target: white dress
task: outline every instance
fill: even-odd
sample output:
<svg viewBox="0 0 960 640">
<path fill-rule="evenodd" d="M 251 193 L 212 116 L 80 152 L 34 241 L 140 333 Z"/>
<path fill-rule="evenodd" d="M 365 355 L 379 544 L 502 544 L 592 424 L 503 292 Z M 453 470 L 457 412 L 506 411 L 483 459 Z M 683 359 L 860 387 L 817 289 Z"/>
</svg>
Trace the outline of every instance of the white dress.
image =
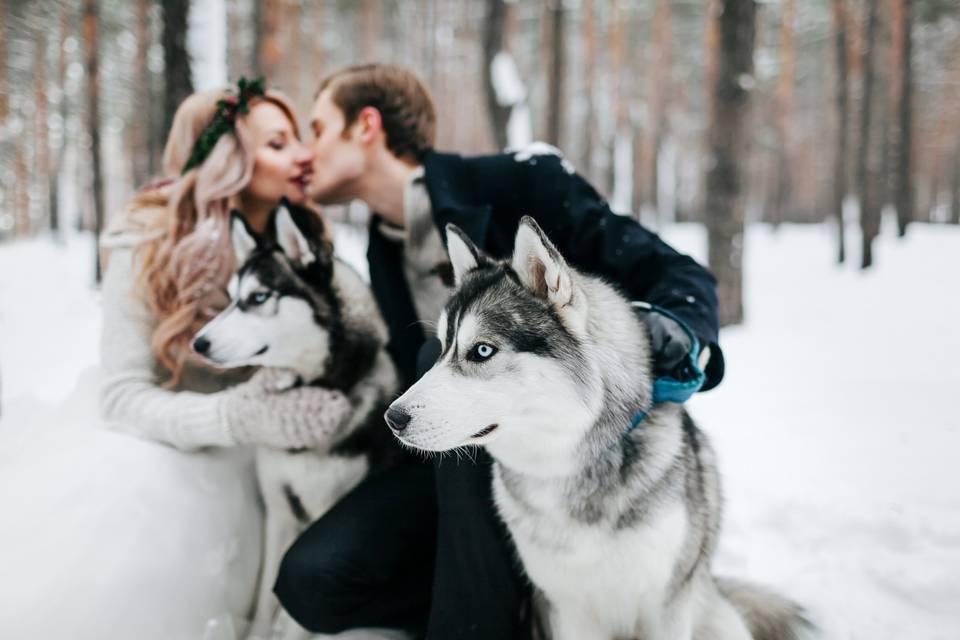
<svg viewBox="0 0 960 640">
<path fill-rule="evenodd" d="M 56 410 L 38 410 L 4 416 L 0 428 L 0 639 L 13 640 L 205 639 L 228 640 L 242 636 L 252 608 L 261 556 L 262 514 L 249 448 L 206 446 L 224 444 L 213 392 L 233 381 L 206 373 L 193 376 L 178 393 L 158 387 L 148 338 L 153 324 L 143 304 L 130 295 L 131 263 L 129 252 L 114 252 L 104 283 L 104 335 L 101 367 L 83 376 L 70 399 Z"/>
</svg>

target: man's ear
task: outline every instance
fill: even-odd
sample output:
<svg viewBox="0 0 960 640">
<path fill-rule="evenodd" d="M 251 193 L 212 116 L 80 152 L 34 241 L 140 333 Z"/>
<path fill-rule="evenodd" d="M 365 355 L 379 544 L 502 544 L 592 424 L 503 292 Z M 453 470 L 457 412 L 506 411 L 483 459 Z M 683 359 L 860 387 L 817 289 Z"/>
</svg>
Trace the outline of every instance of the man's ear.
<svg viewBox="0 0 960 640">
<path fill-rule="evenodd" d="M 460 286 L 466 273 L 479 266 L 482 259 L 480 251 L 468 236 L 456 225 L 448 223 L 446 229 L 447 248 L 453 269 L 455 285 Z"/>
<path fill-rule="evenodd" d="M 281 203 L 275 214 L 275 227 L 277 242 L 286 256 L 295 264 L 301 267 L 307 267 L 318 259 L 308 241 L 294 221 L 285 203 Z"/>
<path fill-rule="evenodd" d="M 521 219 L 516 236 L 512 261 L 512 267 L 523 285 L 536 296 L 547 300 L 559 309 L 571 303 L 573 297 L 572 274 L 570 268 L 533 218 L 525 216 Z"/>
<path fill-rule="evenodd" d="M 371 106 L 366 106 L 358 112 L 354 125 L 357 129 L 360 141 L 366 143 L 372 142 L 383 131 L 382 116 L 379 110 Z"/>
<path fill-rule="evenodd" d="M 236 268 L 238 268 L 246 262 L 258 245 L 256 238 L 247 225 L 241 213 L 237 210 L 231 210 L 231 238 L 234 251 Z"/>
</svg>

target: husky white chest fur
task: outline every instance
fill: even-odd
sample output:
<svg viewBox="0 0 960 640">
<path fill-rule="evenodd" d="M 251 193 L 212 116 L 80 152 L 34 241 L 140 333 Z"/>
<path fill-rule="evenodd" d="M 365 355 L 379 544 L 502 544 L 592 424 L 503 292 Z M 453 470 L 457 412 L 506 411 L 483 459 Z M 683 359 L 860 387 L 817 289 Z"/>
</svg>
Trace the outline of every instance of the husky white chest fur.
<svg viewBox="0 0 960 640">
<path fill-rule="evenodd" d="M 397 388 L 396 371 L 385 349 L 387 332 L 368 287 L 350 267 L 334 258 L 330 244 L 311 231 L 314 213 L 281 205 L 274 218 L 275 242 L 255 237 L 238 216 L 233 221 L 232 232 L 238 270 L 230 285 L 231 304 L 196 335 L 206 358 L 220 367 L 251 365 L 278 368 L 272 374 L 278 390 L 298 384 L 315 384 L 344 393 L 349 403 L 349 414 L 337 419 L 318 445 L 305 449 L 258 448 L 256 459 L 257 475 L 266 510 L 262 572 L 250 638 L 303 638 L 311 636 L 281 611 L 272 589 L 283 553 L 306 526 L 327 511 L 370 472 L 387 466 L 399 453 L 381 416 Z"/>
<path fill-rule="evenodd" d="M 721 517 L 719 479 L 709 442 L 679 404 L 653 404 L 653 377 L 646 329 L 629 303 L 611 285 L 572 269 L 531 218 L 522 219 L 511 260 L 495 261 L 484 255 L 456 227 L 448 227 L 446 240 L 458 287 L 437 323 L 443 351 L 436 365 L 390 407 L 386 417 L 396 436 L 408 445 L 427 451 L 444 451 L 466 446 L 485 446 L 494 460 L 494 492 L 497 508 L 510 533 L 525 570 L 538 593 L 537 610 L 552 639 L 563 640 L 793 640 L 809 628 L 796 605 L 753 587 L 733 587 L 715 580 L 709 570 Z"/>
<path fill-rule="evenodd" d="M 495 497 L 500 514 L 507 524 L 531 581 L 550 596 L 551 618 L 570 632 L 564 637 L 595 638 L 635 637 L 638 629 L 650 630 L 637 637 L 683 637 L 675 635 L 656 636 L 655 629 L 670 629 L 674 621 L 664 618 L 663 596 L 674 579 L 676 560 L 682 552 L 689 525 L 684 509 L 678 504 L 667 505 L 635 527 L 618 530 L 587 525 L 564 514 L 564 497 L 558 492 L 542 501 L 538 500 L 536 488 L 520 499 L 506 487 L 502 479 L 503 469 L 498 467 L 494 482 Z M 643 566 L 644 571 L 629 571 L 631 566 Z"/>
</svg>

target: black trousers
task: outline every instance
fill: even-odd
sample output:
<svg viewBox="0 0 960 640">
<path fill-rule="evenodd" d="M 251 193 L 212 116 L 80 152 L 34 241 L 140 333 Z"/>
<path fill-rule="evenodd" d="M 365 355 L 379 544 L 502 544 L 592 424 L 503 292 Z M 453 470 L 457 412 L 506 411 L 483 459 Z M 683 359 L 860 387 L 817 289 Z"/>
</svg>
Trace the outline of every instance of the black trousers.
<svg viewBox="0 0 960 640">
<path fill-rule="evenodd" d="M 496 515 L 490 488 L 491 460 L 485 452 L 478 452 L 477 461 L 447 459 L 433 464 L 413 460 L 366 480 L 296 539 L 282 561 L 275 591 L 286 610 L 306 629 L 321 633 L 334 633 L 355 627 L 387 627 L 408 629 L 429 640 L 524 640 L 529 638 L 528 589 L 505 528 Z"/>
</svg>

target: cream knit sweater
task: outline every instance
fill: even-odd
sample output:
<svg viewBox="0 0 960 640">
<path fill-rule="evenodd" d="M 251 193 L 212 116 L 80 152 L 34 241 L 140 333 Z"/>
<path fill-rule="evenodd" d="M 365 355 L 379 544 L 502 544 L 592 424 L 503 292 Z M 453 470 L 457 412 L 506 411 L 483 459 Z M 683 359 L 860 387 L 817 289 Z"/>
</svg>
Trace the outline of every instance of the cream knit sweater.
<svg viewBox="0 0 960 640">
<path fill-rule="evenodd" d="M 144 301 L 132 291 L 135 276 L 132 250 L 128 248 L 112 249 L 102 287 L 103 319 L 100 351 L 103 374 L 100 402 L 101 413 L 112 428 L 163 442 L 184 450 L 191 450 L 209 446 L 226 446 L 234 443 L 221 412 L 220 399 L 215 392 L 233 385 L 249 376 L 249 371 L 221 372 L 188 364 L 178 388 L 170 390 L 160 386 L 164 371 L 153 355 L 150 342 L 156 320 Z"/>
</svg>

